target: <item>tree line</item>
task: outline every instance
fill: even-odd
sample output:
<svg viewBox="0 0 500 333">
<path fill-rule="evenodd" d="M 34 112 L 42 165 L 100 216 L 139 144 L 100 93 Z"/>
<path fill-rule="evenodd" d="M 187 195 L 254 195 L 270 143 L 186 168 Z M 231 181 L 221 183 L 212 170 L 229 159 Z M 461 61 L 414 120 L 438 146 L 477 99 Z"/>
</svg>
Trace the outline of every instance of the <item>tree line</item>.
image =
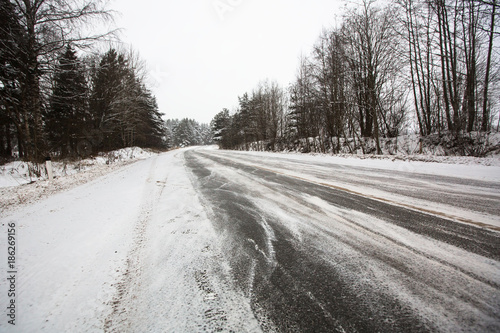
<svg viewBox="0 0 500 333">
<path fill-rule="evenodd" d="M 317 138 L 322 151 L 329 150 L 337 152 L 349 142 L 351 151 L 368 138 L 374 139 L 377 154 L 381 152 L 379 139 L 396 137 L 404 132 L 414 131 L 423 136 L 434 134 L 448 133 L 456 136 L 475 131 L 490 131 L 498 114 L 500 92 L 499 78 L 498 49 L 496 25 L 499 13 L 497 0 L 396 0 L 385 5 L 378 5 L 375 1 L 365 0 L 356 6 L 346 8 L 340 25 L 322 32 L 309 55 L 301 57 L 295 81 L 286 89 L 274 82 L 264 81 L 251 93 L 240 96 L 238 108 L 232 113 L 225 109 L 216 115 L 211 124 L 215 140 L 224 148 L 246 149 L 253 142 L 259 142 L 257 149 L 275 149 L 309 137 Z"/>
<path fill-rule="evenodd" d="M 185 119 L 169 119 L 166 121 L 167 143 L 169 148 L 208 145 L 213 143 L 212 138 L 212 134 L 210 126 L 207 124 L 199 123 L 193 119 L 183 118 Z"/>
<path fill-rule="evenodd" d="M 97 152 L 131 146 L 153 147 L 160 148 L 165 146 L 165 125 L 154 96 L 147 86 L 140 60 L 133 52 L 125 52 L 111 48 L 106 52 L 96 52 L 93 48 L 94 42 L 102 40 L 113 33 L 93 34 L 84 34 L 89 25 L 111 18 L 111 13 L 105 9 L 104 2 L 96 0 L 0 0 L 0 156 L 8 159 L 16 154 L 24 160 L 39 162 L 49 156 L 62 158 L 84 156 Z"/>
</svg>

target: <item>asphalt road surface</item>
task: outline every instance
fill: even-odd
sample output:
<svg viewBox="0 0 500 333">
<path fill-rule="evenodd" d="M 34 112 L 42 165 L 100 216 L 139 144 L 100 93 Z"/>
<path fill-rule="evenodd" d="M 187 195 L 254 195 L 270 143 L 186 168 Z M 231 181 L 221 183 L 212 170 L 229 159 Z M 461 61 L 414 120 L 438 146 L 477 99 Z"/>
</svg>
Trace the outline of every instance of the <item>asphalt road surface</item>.
<svg viewBox="0 0 500 333">
<path fill-rule="evenodd" d="M 184 152 L 185 165 L 224 247 L 224 254 L 236 284 L 250 300 L 251 309 L 263 331 L 298 332 L 500 332 L 500 234 L 498 228 L 485 222 L 500 218 L 500 184 L 398 171 L 388 171 L 357 167 L 348 167 L 327 163 L 314 163 L 294 158 L 256 155 L 226 151 L 195 149 Z"/>
</svg>

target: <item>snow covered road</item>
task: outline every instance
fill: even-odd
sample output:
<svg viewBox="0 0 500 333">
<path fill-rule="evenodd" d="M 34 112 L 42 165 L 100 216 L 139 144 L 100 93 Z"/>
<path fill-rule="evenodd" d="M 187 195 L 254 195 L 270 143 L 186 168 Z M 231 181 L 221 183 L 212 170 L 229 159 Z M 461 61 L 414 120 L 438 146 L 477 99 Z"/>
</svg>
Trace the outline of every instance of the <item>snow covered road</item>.
<svg viewBox="0 0 500 333">
<path fill-rule="evenodd" d="M 199 202 L 184 165 L 183 151 L 175 151 L 137 162 L 86 184 L 57 194 L 30 206 L 21 206 L 1 218 L 0 259 L 4 268 L 3 276 L 7 276 L 7 232 L 9 223 L 16 223 L 16 261 L 17 279 L 15 287 L 16 317 L 14 326 L 9 324 L 5 309 L 0 324 L 0 332 L 180 332 L 215 331 L 226 324 L 238 331 L 253 331 L 259 327 L 251 312 L 249 301 L 237 288 L 233 288 L 229 268 L 221 258 L 219 239 Z M 4 310 L 9 302 L 7 281 L 4 277 L 0 282 L 0 299 Z"/>
<path fill-rule="evenodd" d="M 16 224 L 16 326 L 8 325 L 6 314 L 0 322 L 0 332 L 206 332 L 223 331 L 246 332 L 272 331 L 285 332 L 373 332 L 472 331 L 495 332 L 500 330 L 500 181 L 497 167 L 457 166 L 446 169 L 437 164 L 373 161 L 359 165 L 363 161 L 295 155 L 217 151 L 212 149 L 183 149 L 134 163 L 91 182 L 27 206 L 21 206 L 1 216 L 0 261 L 7 264 L 7 236 L 9 223 Z M 0 300 L 6 309 L 9 284 L 3 278 L 0 283 Z"/>
<path fill-rule="evenodd" d="M 241 289 L 250 297 L 253 311 L 260 323 L 267 323 L 270 330 L 287 331 L 364 331 L 368 332 L 473 331 L 497 331 L 500 327 L 500 235 L 495 224 L 478 229 L 472 219 L 469 224 L 444 219 L 443 215 L 482 217 L 484 221 L 498 221 L 499 183 L 475 179 L 463 180 L 452 177 L 438 177 L 393 170 L 386 171 L 314 161 L 296 156 L 255 153 L 251 154 L 219 151 L 190 151 L 186 153 L 187 166 L 193 170 L 207 206 L 213 209 L 209 215 L 220 235 L 224 235 L 228 259 Z M 426 201 L 434 201 L 438 196 L 444 207 L 435 207 L 435 214 L 429 214 L 425 206 Z M 459 188 L 453 197 L 447 197 L 451 187 Z M 472 206 L 462 204 L 468 199 L 479 204 Z M 430 187 L 434 195 L 426 198 L 425 193 Z M 475 211 L 465 211 L 471 206 Z"/>
</svg>

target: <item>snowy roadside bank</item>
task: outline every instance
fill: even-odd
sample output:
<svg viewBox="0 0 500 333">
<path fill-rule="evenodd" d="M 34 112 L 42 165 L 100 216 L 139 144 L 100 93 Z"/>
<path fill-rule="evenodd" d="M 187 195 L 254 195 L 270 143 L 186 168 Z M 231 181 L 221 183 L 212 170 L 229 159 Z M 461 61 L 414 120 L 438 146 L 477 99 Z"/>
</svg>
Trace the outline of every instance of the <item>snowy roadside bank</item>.
<svg viewBox="0 0 500 333">
<path fill-rule="evenodd" d="M 24 162 L 12 162 L 0 167 L 0 211 L 7 212 L 23 204 L 30 204 L 40 199 L 71 188 L 86 183 L 131 163 L 156 155 L 156 153 L 136 147 L 132 147 L 118 150 L 101 155 L 97 157 L 75 162 L 52 162 L 55 179 L 49 182 L 43 177 L 30 177 L 28 164 Z"/>
<path fill-rule="evenodd" d="M 377 150 L 375 140 L 368 138 L 355 139 L 331 138 L 322 140 L 318 137 L 305 138 L 297 140 L 293 143 L 284 143 L 278 140 L 273 145 L 270 140 L 248 143 L 233 148 L 244 151 L 269 151 L 289 153 L 324 154 L 362 158 L 390 159 L 422 161 L 455 164 L 476 163 L 486 165 L 500 165 L 500 133 L 496 132 L 490 133 L 472 132 L 470 133 L 462 133 L 458 135 L 449 133 L 433 134 L 425 137 L 415 134 L 402 135 L 394 138 L 380 138 L 380 146 L 381 154 L 376 154 Z"/>
<path fill-rule="evenodd" d="M 139 147 L 129 147 L 105 153 L 100 153 L 98 156 L 78 161 L 59 161 L 61 162 L 52 161 L 52 166 L 54 177 L 56 178 L 64 177 L 95 169 L 99 167 L 113 165 L 121 165 L 135 160 L 142 159 L 155 155 L 156 153 L 148 149 L 143 149 Z M 31 183 L 42 180 L 48 180 L 44 169 L 39 177 L 30 170 L 33 166 L 29 163 L 21 161 L 15 161 L 0 166 L 0 188 L 6 187 L 17 186 Z"/>
</svg>

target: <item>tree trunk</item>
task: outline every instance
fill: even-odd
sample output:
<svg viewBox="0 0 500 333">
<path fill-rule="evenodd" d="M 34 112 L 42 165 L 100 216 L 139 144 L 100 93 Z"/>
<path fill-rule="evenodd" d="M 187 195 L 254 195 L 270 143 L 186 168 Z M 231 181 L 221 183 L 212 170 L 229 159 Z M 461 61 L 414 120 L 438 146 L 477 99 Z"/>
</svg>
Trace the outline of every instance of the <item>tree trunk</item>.
<svg viewBox="0 0 500 333">
<path fill-rule="evenodd" d="M 490 71 L 491 65 L 491 61 L 493 45 L 494 33 L 495 23 L 496 1 L 498 0 L 493 0 L 492 7 L 492 12 L 491 19 L 489 40 L 487 60 L 486 67 L 485 81 L 484 86 L 483 97 L 482 118 L 483 116 L 481 130 L 483 131 L 487 131 L 489 126 L 490 117 L 488 109 L 488 92 Z"/>
</svg>

